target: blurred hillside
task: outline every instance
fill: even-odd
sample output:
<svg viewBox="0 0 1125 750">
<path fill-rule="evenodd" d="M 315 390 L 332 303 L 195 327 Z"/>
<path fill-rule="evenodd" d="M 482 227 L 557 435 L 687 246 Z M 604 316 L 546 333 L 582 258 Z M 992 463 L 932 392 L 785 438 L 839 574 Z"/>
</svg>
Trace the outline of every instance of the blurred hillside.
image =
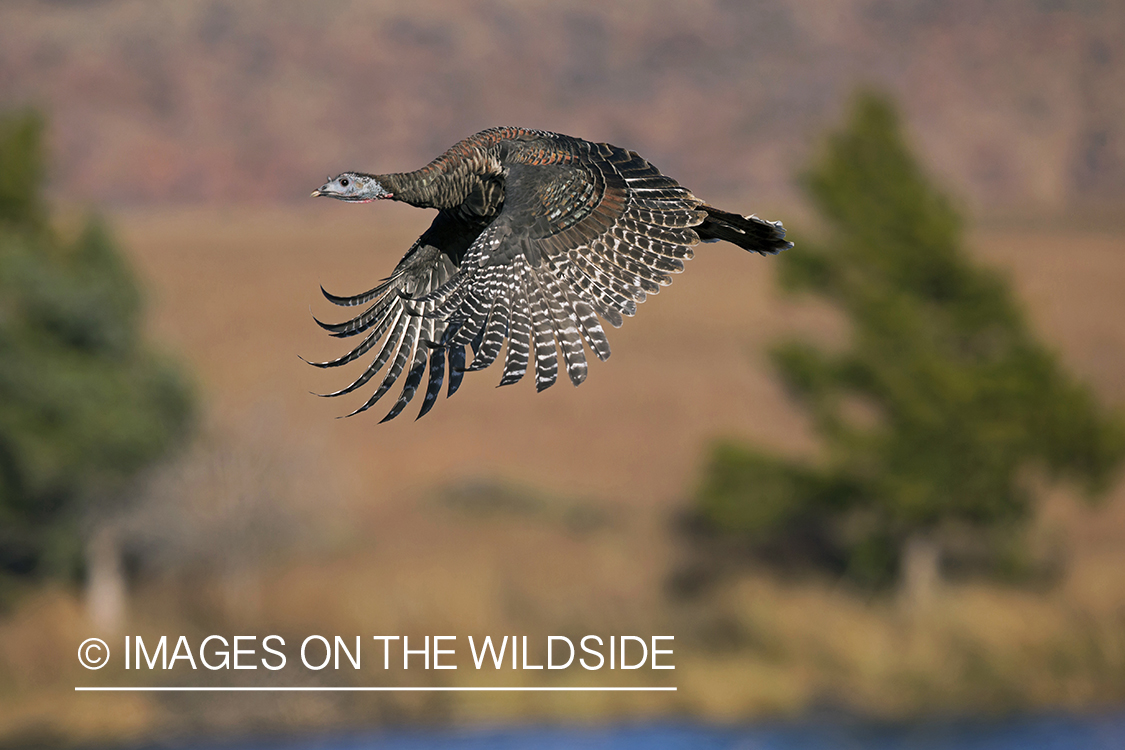
<svg viewBox="0 0 1125 750">
<path fill-rule="evenodd" d="M 304 197 L 326 172 L 358 167 L 381 171 L 415 168 L 463 136 L 498 123 L 538 127 L 631 146 L 699 192 L 769 196 L 772 203 L 794 198 L 791 176 L 824 122 L 833 120 L 856 82 L 877 83 L 898 97 L 927 162 L 975 205 L 988 210 L 1056 211 L 1080 205 L 1104 206 L 1125 195 L 1125 4 L 1095 0 L 904 0 L 622 2 L 478 0 L 472 2 L 342 3 L 105 0 L 91 3 L 12 0 L 0 6 L 0 102 L 40 105 L 53 122 L 54 194 L 70 199 L 116 203 L 263 201 Z"/>
</svg>

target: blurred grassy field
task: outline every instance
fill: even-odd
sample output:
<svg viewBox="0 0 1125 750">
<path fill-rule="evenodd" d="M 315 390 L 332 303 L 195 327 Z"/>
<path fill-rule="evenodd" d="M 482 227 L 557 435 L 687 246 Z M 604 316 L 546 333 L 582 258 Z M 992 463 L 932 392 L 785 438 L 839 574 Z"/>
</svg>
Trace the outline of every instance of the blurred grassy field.
<svg viewBox="0 0 1125 750">
<path fill-rule="evenodd" d="M 344 351 L 308 318 L 336 315 L 316 289 L 355 294 L 385 276 L 428 219 L 409 207 L 310 206 L 292 210 L 148 212 L 119 214 L 115 223 L 150 293 L 152 332 L 193 366 L 205 403 L 208 434 L 261 434 L 253 449 L 308 459 L 310 478 L 288 497 L 313 543 L 274 550 L 236 590 L 212 571 L 184 569 L 141 578 L 132 593 L 127 630 L 134 633 L 380 633 L 675 634 L 676 672 L 635 672 L 635 680 L 678 685 L 676 694 L 575 696 L 183 696 L 75 695 L 70 688 L 91 678 L 74 663 L 73 648 L 90 633 L 76 592 L 57 588 L 35 593 L 0 621 L 0 738 L 112 741 L 178 732 L 252 732 L 404 721 L 581 720 L 659 715 L 734 720 L 834 709 L 891 717 L 930 712 L 991 712 L 1040 707 L 1089 708 L 1125 702 L 1125 485 L 1119 484 L 1101 508 L 1083 507 L 1063 488 L 1049 494 L 1033 536 L 1069 551 L 1060 581 L 1041 590 L 966 583 L 946 585 L 931 609 L 911 612 L 889 596 L 866 597 L 824 580 L 783 580 L 763 572 L 745 571 L 691 601 L 670 596 L 666 582 L 687 554 L 671 520 L 687 502 L 709 439 L 727 435 L 797 454 L 815 449 L 808 428 L 771 376 L 762 352 L 764 344 L 797 329 L 830 342 L 846 333 L 830 311 L 778 296 L 769 259 L 747 256 L 729 246 L 703 246 L 685 274 L 609 337 L 615 353 L 577 390 L 563 383 L 538 396 L 530 382 L 498 390 L 499 371 L 468 375 L 457 397 L 415 424 L 416 405 L 392 424 L 377 425 L 382 412 L 336 421 L 362 400 L 322 400 L 307 393 L 338 389 L 360 370 L 318 372 L 297 358 L 334 358 Z M 1009 272 L 1039 331 L 1109 404 L 1125 404 L 1125 230 L 1007 222 L 975 231 L 971 243 L 980 258 Z M 481 684 L 485 673 L 363 673 L 350 679 L 362 684 Z M 137 679 L 118 671 L 100 684 L 126 684 Z"/>
</svg>

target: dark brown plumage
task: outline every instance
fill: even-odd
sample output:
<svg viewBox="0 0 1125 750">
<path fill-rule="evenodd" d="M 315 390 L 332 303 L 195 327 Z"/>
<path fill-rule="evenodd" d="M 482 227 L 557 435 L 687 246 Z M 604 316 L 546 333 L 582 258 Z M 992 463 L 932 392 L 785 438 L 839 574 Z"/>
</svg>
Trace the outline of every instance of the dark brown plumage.
<svg viewBox="0 0 1125 750">
<path fill-rule="evenodd" d="M 419 418 L 433 407 L 448 372 L 448 396 L 458 389 L 465 371 L 481 370 L 496 362 L 507 340 L 501 386 L 517 382 L 532 367 L 540 391 L 556 383 L 560 352 L 569 379 L 578 386 L 588 374 L 584 344 L 602 361 L 611 353 L 599 317 L 617 328 L 650 295 L 669 283 L 699 242 L 723 240 L 765 255 L 790 247 L 781 224 L 713 209 L 632 151 L 553 133 L 515 128 L 493 128 L 465 139 L 417 172 L 381 175 L 343 172 L 313 193 L 352 202 L 392 199 L 439 211 L 432 224 L 401 260 L 390 277 L 368 292 L 344 298 L 323 292 L 329 301 L 342 306 L 367 306 L 360 314 L 340 324 L 318 323 L 335 337 L 365 336 L 357 346 L 339 359 L 311 364 L 333 368 L 375 351 L 365 372 L 349 386 L 326 396 L 338 396 L 357 390 L 386 368 L 381 384 L 355 414 L 372 407 L 406 371 L 400 395 L 383 422 L 401 414 L 426 379 L 427 386 Z M 467 367 L 466 345 L 475 352 Z"/>
</svg>

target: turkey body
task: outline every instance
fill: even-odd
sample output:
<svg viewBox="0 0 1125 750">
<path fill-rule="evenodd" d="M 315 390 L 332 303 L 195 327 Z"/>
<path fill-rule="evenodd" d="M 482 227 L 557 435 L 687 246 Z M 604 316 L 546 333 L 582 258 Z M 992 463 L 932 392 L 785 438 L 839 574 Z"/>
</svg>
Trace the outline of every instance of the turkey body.
<svg viewBox="0 0 1125 750">
<path fill-rule="evenodd" d="M 351 202 L 391 199 L 439 211 L 429 229 L 415 242 L 387 279 L 362 294 L 344 297 L 323 292 L 333 304 L 364 309 L 344 323 L 317 323 L 337 338 L 363 337 L 344 357 L 313 365 L 334 368 L 368 355 L 370 359 L 362 374 L 347 387 L 324 396 L 339 396 L 355 391 L 383 373 L 376 390 L 352 415 L 370 409 L 402 379 L 402 387 L 384 422 L 399 415 L 426 383 L 419 419 L 433 407 L 445 382 L 449 397 L 459 388 L 464 372 L 485 369 L 503 356 L 501 386 L 515 383 L 532 370 L 539 392 L 557 382 L 561 365 L 570 381 L 578 386 L 587 376 L 586 348 L 603 361 L 611 355 L 602 320 L 616 327 L 681 270 L 699 242 L 724 240 L 765 256 L 789 247 L 782 224 L 722 211 L 708 205 L 632 151 L 554 133 L 509 127 L 489 129 L 465 139 L 417 172 L 390 174 L 343 173 L 313 193 Z"/>
</svg>

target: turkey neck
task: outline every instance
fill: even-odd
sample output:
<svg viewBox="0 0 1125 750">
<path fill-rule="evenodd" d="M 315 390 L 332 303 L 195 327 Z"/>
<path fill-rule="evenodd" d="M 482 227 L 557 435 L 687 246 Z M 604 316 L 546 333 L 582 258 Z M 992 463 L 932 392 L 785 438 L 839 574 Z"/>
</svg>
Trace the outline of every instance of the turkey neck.
<svg viewBox="0 0 1125 750">
<path fill-rule="evenodd" d="M 459 148 L 455 147 L 421 169 L 413 172 L 376 175 L 376 180 L 393 194 L 394 199 L 419 207 L 456 211 L 469 217 L 490 217 L 497 213 L 502 204 L 504 195 L 500 163 L 497 157 L 484 148 Z"/>
</svg>

